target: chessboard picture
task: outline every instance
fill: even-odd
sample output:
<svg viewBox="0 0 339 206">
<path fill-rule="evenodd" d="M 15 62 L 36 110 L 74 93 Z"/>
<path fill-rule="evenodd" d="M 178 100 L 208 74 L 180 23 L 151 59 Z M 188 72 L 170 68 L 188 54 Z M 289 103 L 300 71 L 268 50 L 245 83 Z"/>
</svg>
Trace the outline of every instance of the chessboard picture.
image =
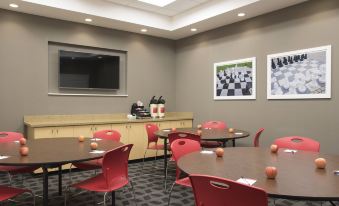
<svg viewBox="0 0 339 206">
<path fill-rule="evenodd" d="M 294 99 L 317 98 L 331 98 L 331 46 L 325 46 L 314 48 L 269 55 L 267 57 L 267 99 Z"/>
<path fill-rule="evenodd" d="M 256 57 L 249 58 L 229 61 L 217 63 L 214 64 L 214 100 L 240 99 L 255 99 L 256 97 L 255 79 L 256 67 Z"/>
</svg>

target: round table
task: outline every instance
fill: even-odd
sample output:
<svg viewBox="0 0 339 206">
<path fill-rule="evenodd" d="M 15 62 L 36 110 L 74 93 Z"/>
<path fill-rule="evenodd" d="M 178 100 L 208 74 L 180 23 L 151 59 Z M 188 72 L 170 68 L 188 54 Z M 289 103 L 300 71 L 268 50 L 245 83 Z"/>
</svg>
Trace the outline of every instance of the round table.
<svg viewBox="0 0 339 206">
<path fill-rule="evenodd" d="M 226 148 L 223 158 L 217 158 L 214 152 L 210 154 L 195 152 L 184 156 L 178 160 L 178 167 L 187 174 L 199 174 L 210 175 L 235 180 L 242 178 L 249 178 L 257 180 L 254 186 L 264 189 L 271 197 L 299 200 L 334 201 L 339 200 L 339 176 L 335 175 L 334 171 L 339 169 L 339 156 L 335 155 L 325 155 L 312 152 L 298 151 L 295 153 L 288 153 L 281 149 L 277 154 L 271 153 L 269 149 L 245 147 L 239 147 L 237 148 Z M 277 167 L 278 173 L 276 179 L 267 179 L 265 173 L 265 167 L 272 166 Z M 327 162 L 327 169 L 316 169 L 314 161 L 318 157 L 326 158 Z"/>
<path fill-rule="evenodd" d="M 43 138 L 45 139 L 28 140 L 27 145 L 29 148 L 29 152 L 28 156 L 21 156 L 19 153 L 20 144 L 18 142 L 2 143 L 0 145 L 0 156 L 8 156 L 10 158 L 0 159 L 0 165 L 19 166 L 41 166 L 43 170 L 43 206 L 48 205 L 48 168 L 55 167 L 59 167 L 59 193 L 61 196 L 62 187 L 61 182 L 61 165 L 71 163 L 97 159 L 103 157 L 104 153 L 91 153 L 90 144 L 94 139 L 87 139 L 83 142 L 79 142 L 77 138 Z M 97 151 L 106 151 L 111 150 L 123 145 L 122 143 L 110 140 L 101 140 L 97 141 L 99 145 Z"/>
<path fill-rule="evenodd" d="M 248 137 L 250 134 L 247 132 L 242 130 L 234 129 L 234 132 L 230 133 L 227 129 L 201 129 L 202 133 L 201 134 L 201 140 L 210 141 L 220 141 L 225 143 L 226 141 L 231 140 L 233 141 L 233 147 L 235 147 L 235 140 L 238 139 Z M 164 145 L 167 145 L 168 134 L 171 133 L 171 129 L 163 129 L 155 132 L 154 134 L 160 138 L 164 140 Z M 176 132 L 185 132 L 197 134 L 198 129 L 196 128 L 178 128 L 177 127 Z M 166 172 L 165 170 L 167 166 L 167 147 L 164 147 L 164 164 L 165 178 L 166 176 Z"/>
</svg>

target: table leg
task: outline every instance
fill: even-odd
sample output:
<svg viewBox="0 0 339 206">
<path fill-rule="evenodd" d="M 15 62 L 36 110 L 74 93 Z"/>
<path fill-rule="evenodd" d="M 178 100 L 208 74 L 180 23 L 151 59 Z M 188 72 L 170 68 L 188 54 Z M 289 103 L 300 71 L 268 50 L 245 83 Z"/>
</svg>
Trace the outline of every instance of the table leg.
<svg viewBox="0 0 339 206">
<path fill-rule="evenodd" d="M 165 180 L 167 177 L 166 171 L 167 165 L 167 138 L 164 138 L 164 166 Z"/>
<path fill-rule="evenodd" d="M 112 201 L 111 199 L 112 203 L 112 204 L 110 205 L 115 206 L 115 191 L 112 191 L 111 193 L 111 197 Z"/>
<path fill-rule="evenodd" d="M 58 166 L 58 179 L 59 183 L 58 188 L 59 186 L 58 190 L 59 188 L 59 196 L 63 195 L 62 194 L 62 166 Z"/>
<path fill-rule="evenodd" d="M 236 146 L 235 141 L 235 139 L 232 140 L 233 144 L 233 148 L 234 147 Z"/>
<path fill-rule="evenodd" d="M 42 167 L 43 171 L 43 206 L 48 206 L 48 168 L 45 166 Z"/>
</svg>

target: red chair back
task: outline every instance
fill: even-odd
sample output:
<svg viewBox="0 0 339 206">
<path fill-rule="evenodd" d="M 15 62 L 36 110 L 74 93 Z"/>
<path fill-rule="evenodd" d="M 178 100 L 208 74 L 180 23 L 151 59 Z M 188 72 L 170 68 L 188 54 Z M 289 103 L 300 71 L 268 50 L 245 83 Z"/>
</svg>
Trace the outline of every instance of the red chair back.
<svg viewBox="0 0 339 206">
<path fill-rule="evenodd" d="M 168 136 L 169 144 L 171 145 L 175 140 L 185 138 L 185 139 L 189 139 L 194 140 L 200 143 L 201 137 L 199 135 L 191 133 L 185 132 L 172 132 L 168 134 Z"/>
<path fill-rule="evenodd" d="M 257 132 L 254 139 L 254 147 L 259 147 L 259 139 L 262 133 L 265 129 L 264 128 L 260 128 Z"/>
<path fill-rule="evenodd" d="M 114 130 L 102 130 L 95 132 L 93 135 L 94 138 L 104 139 L 109 140 L 111 140 L 119 142 L 121 137 L 121 135 L 118 131 Z"/>
<path fill-rule="evenodd" d="M 177 163 L 178 160 L 183 156 L 190 153 L 197 151 L 201 151 L 201 146 L 200 141 L 195 140 L 197 139 L 192 139 L 180 138 L 182 139 L 177 139 L 173 141 L 170 145 L 174 161 Z M 176 179 L 178 180 L 180 177 L 180 170 L 177 166 L 176 168 Z"/>
<path fill-rule="evenodd" d="M 157 136 L 153 133 L 159 130 L 159 129 L 157 125 L 155 124 L 146 124 L 145 127 L 147 132 L 148 140 L 148 145 L 153 142 L 156 143 L 157 143 L 158 139 L 158 136 Z"/>
<path fill-rule="evenodd" d="M 274 144 L 278 145 L 278 148 L 284 148 L 291 149 L 308 151 L 319 152 L 320 148 L 320 144 L 319 142 L 312 139 L 306 137 L 292 136 L 290 137 L 285 137 L 279 138 L 274 141 Z"/>
<path fill-rule="evenodd" d="M 102 164 L 102 168 L 103 174 L 106 180 L 107 185 L 110 189 L 112 184 L 112 183 L 117 181 L 117 179 L 125 180 L 128 179 L 128 161 L 130 152 L 133 146 L 133 144 L 127 144 L 129 145 L 124 145 L 113 150 L 109 151 L 104 155 Z"/>
<path fill-rule="evenodd" d="M 24 137 L 23 134 L 15 132 L 0 132 L 0 143 L 11 142 L 15 141 L 19 141 L 19 139 Z"/>
<path fill-rule="evenodd" d="M 202 125 L 202 128 L 209 129 L 226 129 L 227 127 L 226 123 L 222 121 L 206 121 L 208 122 L 204 122 Z"/>
<path fill-rule="evenodd" d="M 194 193 L 196 206 L 248 206 L 252 205 L 259 206 L 268 206 L 268 199 L 267 194 L 264 190 L 254 187 L 245 185 L 234 181 L 216 177 L 203 175 L 191 175 L 190 178 Z"/>
</svg>

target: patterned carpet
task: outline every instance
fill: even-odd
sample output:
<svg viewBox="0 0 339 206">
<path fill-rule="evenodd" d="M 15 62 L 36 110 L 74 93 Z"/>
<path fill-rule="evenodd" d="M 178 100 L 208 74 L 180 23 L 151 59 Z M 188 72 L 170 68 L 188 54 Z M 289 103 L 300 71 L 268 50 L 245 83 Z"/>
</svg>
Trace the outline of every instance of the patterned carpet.
<svg viewBox="0 0 339 206">
<path fill-rule="evenodd" d="M 145 163 L 144 170 L 141 169 L 142 163 L 131 163 L 129 166 L 129 175 L 134 184 L 137 206 L 154 206 L 167 205 L 168 197 L 168 192 L 164 190 L 163 173 L 161 169 L 163 165 L 163 160 L 157 160 L 156 165 L 157 169 L 153 167 L 153 163 L 149 161 Z M 171 198 L 171 206 L 194 206 L 194 199 L 191 189 L 179 186 L 175 186 Z M 67 205 L 78 206 L 96 205 L 93 201 L 99 202 L 103 201 L 103 195 L 86 192 L 71 198 Z M 51 206 L 59 206 L 64 205 L 64 196 L 58 196 L 57 179 L 58 175 L 51 175 L 49 181 L 49 202 Z M 42 195 L 42 177 L 39 175 L 25 175 L 24 180 L 25 187 L 30 189 L 35 192 L 36 195 Z M 127 189 L 122 189 L 116 192 L 116 205 L 121 206 L 135 205 L 132 193 Z M 278 199 L 276 202 L 276 206 L 320 206 L 321 202 L 311 202 L 293 201 Z M 95 175 L 93 171 L 77 171 L 72 173 L 72 178 L 73 182 L 77 182 Z M 6 174 L 0 174 L 0 185 L 8 184 L 8 178 Z M 31 197 L 28 195 L 24 195 L 16 198 L 19 201 L 31 201 Z M 14 179 L 13 185 L 20 187 L 22 183 L 20 177 L 16 176 Z M 69 182 L 68 173 L 63 173 L 63 185 L 66 186 Z M 174 179 L 174 170 L 170 170 L 168 184 L 170 185 Z M 7 202 L 3 205 L 31 205 L 27 203 L 20 204 L 9 202 Z M 42 199 L 38 196 L 35 201 L 38 206 L 42 204 Z M 273 200 L 269 199 L 269 205 L 273 206 Z M 329 203 L 323 203 L 323 206 L 329 206 Z M 77 191 L 72 190 L 71 194 L 77 193 Z M 173 163 L 171 164 L 173 169 L 174 169 Z"/>
</svg>

